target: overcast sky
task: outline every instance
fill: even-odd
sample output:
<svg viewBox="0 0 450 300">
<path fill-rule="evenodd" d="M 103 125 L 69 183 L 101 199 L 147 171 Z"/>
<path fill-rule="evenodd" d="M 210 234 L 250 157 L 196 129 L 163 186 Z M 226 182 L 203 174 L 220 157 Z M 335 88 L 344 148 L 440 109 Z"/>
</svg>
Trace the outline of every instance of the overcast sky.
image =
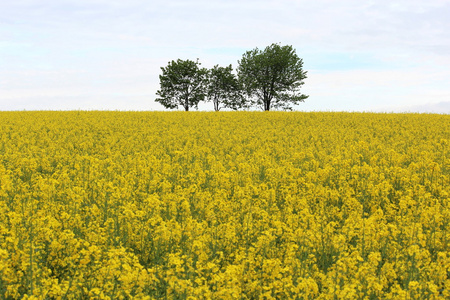
<svg viewBox="0 0 450 300">
<path fill-rule="evenodd" d="M 199 59 L 203 66 L 209 68 L 217 64 L 224 66 L 231 64 L 236 67 L 244 52 L 256 47 L 263 48 L 273 43 L 293 46 L 304 61 L 304 69 L 309 72 L 302 92 L 311 96 L 295 109 L 309 111 L 411 111 L 450 113 L 450 0 L 338 0 L 280 1 L 212 0 L 0 0 L 0 110 L 164 110 L 159 103 L 154 102 L 159 85 L 160 68 L 177 59 Z M 201 110 L 213 110 L 212 102 L 200 106 Z"/>
</svg>

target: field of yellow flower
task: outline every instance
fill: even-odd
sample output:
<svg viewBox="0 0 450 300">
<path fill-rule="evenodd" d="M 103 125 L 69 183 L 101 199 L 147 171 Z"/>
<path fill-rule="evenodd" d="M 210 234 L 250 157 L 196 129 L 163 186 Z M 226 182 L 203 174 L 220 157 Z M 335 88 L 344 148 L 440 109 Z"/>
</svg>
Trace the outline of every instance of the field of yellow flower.
<svg viewBox="0 0 450 300">
<path fill-rule="evenodd" d="M 415 114 L 266 112 L 0 112 L 0 299 L 391 299 L 449 299 L 450 292 L 450 115 Z"/>
</svg>

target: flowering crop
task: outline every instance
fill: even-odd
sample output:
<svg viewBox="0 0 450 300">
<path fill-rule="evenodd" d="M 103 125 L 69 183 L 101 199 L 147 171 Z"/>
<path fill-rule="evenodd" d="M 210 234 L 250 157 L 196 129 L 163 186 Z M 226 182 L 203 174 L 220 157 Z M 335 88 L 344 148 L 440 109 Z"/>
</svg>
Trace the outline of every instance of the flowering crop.
<svg viewBox="0 0 450 300">
<path fill-rule="evenodd" d="M 450 115 L 409 114 L 263 112 L 0 112 L 0 298 L 5 299 L 316 299 L 450 299 Z"/>
</svg>

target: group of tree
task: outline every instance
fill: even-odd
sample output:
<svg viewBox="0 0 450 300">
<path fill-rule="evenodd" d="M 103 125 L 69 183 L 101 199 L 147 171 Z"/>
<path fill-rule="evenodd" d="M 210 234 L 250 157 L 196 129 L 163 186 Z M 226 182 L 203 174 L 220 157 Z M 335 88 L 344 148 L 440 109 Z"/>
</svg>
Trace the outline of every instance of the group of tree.
<svg viewBox="0 0 450 300">
<path fill-rule="evenodd" d="M 262 50 L 257 48 L 246 52 L 238 63 L 236 76 L 231 65 L 223 67 L 217 65 L 210 69 L 202 68 L 200 61 L 184 60 L 170 61 L 166 67 L 161 67 L 162 73 L 160 77 L 160 89 L 156 94 L 160 97 L 155 100 L 170 110 L 181 106 L 187 111 L 192 107 L 198 108 L 199 101 L 210 101 L 214 103 L 214 108 L 217 112 L 222 108 L 227 108 L 235 110 L 248 108 L 255 106 L 267 111 L 273 108 L 287 110 L 291 110 L 293 105 L 303 102 L 308 96 L 301 93 L 300 89 L 304 82 L 307 72 L 303 70 L 303 60 L 298 57 L 292 46 L 281 46 L 277 44 L 273 44 Z"/>
</svg>

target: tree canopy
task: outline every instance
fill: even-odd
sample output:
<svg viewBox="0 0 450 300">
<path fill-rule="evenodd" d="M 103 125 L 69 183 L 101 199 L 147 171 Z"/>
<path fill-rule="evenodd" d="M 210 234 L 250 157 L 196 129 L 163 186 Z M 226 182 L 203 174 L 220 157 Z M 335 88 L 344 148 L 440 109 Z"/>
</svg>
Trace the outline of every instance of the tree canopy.
<svg viewBox="0 0 450 300">
<path fill-rule="evenodd" d="M 274 109 L 292 110 L 292 106 L 304 101 L 308 96 L 301 93 L 300 90 L 306 78 L 307 72 L 303 70 L 303 60 L 298 57 L 294 48 L 290 45 L 282 46 L 278 44 L 273 44 L 262 50 L 257 48 L 246 52 L 238 62 L 237 75 L 233 74 L 233 66 L 221 67 L 216 65 L 210 70 L 201 67 L 199 61 L 184 60 L 170 61 L 166 67 L 161 67 L 162 73 L 160 77 L 160 89 L 156 93 L 159 97 L 155 100 L 165 107 L 171 109 L 181 106 L 187 111 L 192 107 L 197 108 L 200 101 L 212 101 L 216 112 L 222 108 L 238 109 L 256 106 L 266 111 Z"/>
<path fill-rule="evenodd" d="M 159 76 L 160 80 L 160 89 L 156 94 L 160 97 L 155 100 L 160 103 L 165 107 L 170 109 L 177 108 L 180 104 L 187 112 L 191 106 L 197 108 L 199 102 L 204 100 L 206 96 L 206 89 L 208 71 L 204 68 L 200 68 L 201 64 L 197 61 L 185 60 L 178 59 L 177 61 L 172 61 L 165 67 L 161 67 L 162 75 Z"/>
<path fill-rule="evenodd" d="M 246 106 L 245 99 L 242 94 L 240 85 L 238 80 L 236 76 L 232 72 L 232 65 L 225 67 L 221 67 L 217 65 L 210 70 L 209 69 L 208 88 L 207 92 L 208 100 L 213 102 L 215 111 L 219 111 L 221 108 L 221 106 L 235 110 L 242 108 Z"/>
<path fill-rule="evenodd" d="M 238 71 L 238 75 L 245 91 L 250 98 L 251 103 L 256 105 L 267 111 L 273 108 L 279 108 L 288 110 L 292 109 L 291 104 L 297 104 L 304 101 L 309 96 L 300 93 L 300 89 L 304 82 L 307 72 L 303 70 L 303 61 L 297 55 L 292 46 L 281 46 L 277 44 L 273 44 L 262 50 L 256 48 L 245 53 L 239 62 Z"/>
</svg>

